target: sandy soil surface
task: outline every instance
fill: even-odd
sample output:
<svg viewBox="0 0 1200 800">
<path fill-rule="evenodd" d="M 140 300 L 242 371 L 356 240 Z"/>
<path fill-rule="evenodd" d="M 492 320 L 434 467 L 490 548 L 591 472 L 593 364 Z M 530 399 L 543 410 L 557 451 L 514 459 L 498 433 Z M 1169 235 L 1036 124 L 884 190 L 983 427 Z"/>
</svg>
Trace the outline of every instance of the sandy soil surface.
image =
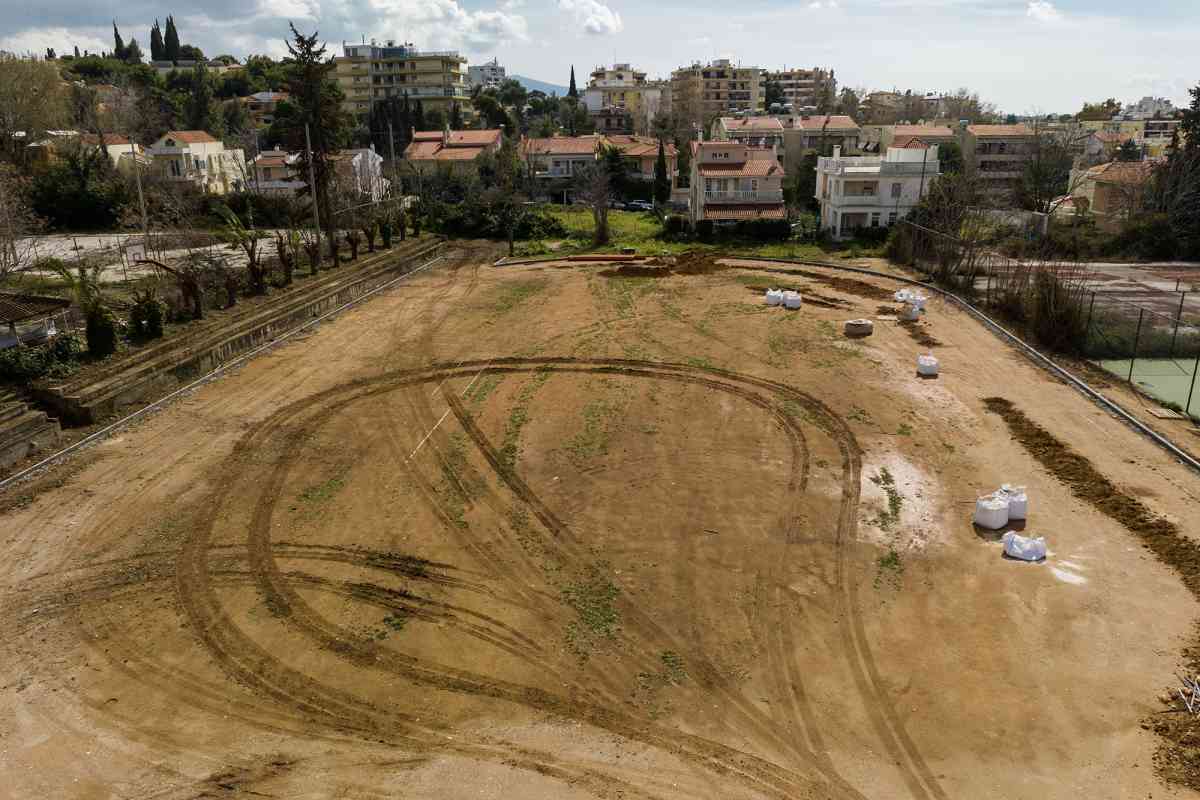
<svg viewBox="0 0 1200 800">
<path fill-rule="evenodd" d="M 1 499 L 0 797 L 810 798 L 1155 798 L 1192 795 L 1162 786 L 1150 762 L 1157 740 L 1140 723 L 1155 712 L 1200 610 L 1179 580 L 1118 524 L 1078 501 L 1022 449 L 980 400 L 1001 395 L 1189 534 L 1196 534 L 1200 482 L 1156 448 L 1014 354 L 966 316 L 935 300 L 917 330 L 881 319 L 872 338 L 845 340 L 841 320 L 878 314 L 892 288 L 831 281 L 816 268 L 780 275 L 776 264 L 662 278 L 595 264 L 492 268 L 467 252 L 257 360 Z M 1027 485 L 1032 502 L 1028 531 L 1046 536 L 1052 557 L 1033 566 L 1002 559 L 999 542 L 970 525 L 973 499 L 1005 481 Z M 760 285 L 798 286 L 807 298 L 799 313 L 763 306 Z M 916 338 L 935 339 L 943 374 L 934 381 L 915 377 Z"/>
</svg>

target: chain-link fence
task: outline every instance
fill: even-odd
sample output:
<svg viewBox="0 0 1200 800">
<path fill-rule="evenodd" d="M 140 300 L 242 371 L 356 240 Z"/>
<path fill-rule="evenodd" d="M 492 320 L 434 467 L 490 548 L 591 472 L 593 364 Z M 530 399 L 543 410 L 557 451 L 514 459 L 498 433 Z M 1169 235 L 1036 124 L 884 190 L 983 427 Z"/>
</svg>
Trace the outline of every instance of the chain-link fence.
<svg viewBox="0 0 1200 800">
<path fill-rule="evenodd" d="M 1098 290 L 1090 292 L 1085 356 L 1116 376 L 1137 386 L 1162 402 L 1168 408 L 1200 418 L 1200 319 L 1182 313 L 1188 293 L 1164 293 L 1135 301 Z M 1176 311 L 1159 310 L 1173 307 Z"/>
</svg>

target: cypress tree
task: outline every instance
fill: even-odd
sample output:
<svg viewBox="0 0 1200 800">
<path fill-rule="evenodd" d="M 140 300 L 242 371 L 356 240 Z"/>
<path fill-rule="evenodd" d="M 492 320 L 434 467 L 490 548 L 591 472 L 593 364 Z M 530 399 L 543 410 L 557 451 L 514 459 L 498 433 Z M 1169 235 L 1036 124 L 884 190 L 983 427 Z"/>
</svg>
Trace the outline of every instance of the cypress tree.
<svg viewBox="0 0 1200 800">
<path fill-rule="evenodd" d="M 174 62 L 179 60 L 180 43 L 173 16 L 168 16 L 166 22 L 166 27 L 163 50 L 163 59 Z"/>
<path fill-rule="evenodd" d="M 127 63 L 134 64 L 140 64 L 143 58 L 143 54 L 137 41 L 134 37 L 126 47 L 124 59 Z"/>
<path fill-rule="evenodd" d="M 655 165 L 653 195 L 657 204 L 665 204 L 670 198 L 670 181 L 665 153 L 665 147 L 663 142 L 660 138 L 657 159 Z"/>
<path fill-rule="evenodd" d="M 113 56 L 119 60 L 124 60 L 126 56 L 125 46 L 121 35 L 114 20 L 113 21 L 114 47 Z"/>
<path fill-rule="evenodd" d="M 150 32 L 151 59 L 156 61 L 164 59 L 164 48 L 162 31 L 157 18 Z"/>
<path fill-rule="evenodd" d="M 425 124 L 423 105 L 421 100 L 417 98 L 412 115 L 412 124 L 415 130 L 424 130 Z"/>
<path fill-rule="evenodd" d="M 573 65 L 572 64 L 570 72 L 570 78 L 567 96 L 571 98 L 578 98 L 578 93 Z"/>
<path fill-rule="evenodd" d="M 77 59 L 81 57 L 79 49 L 77 45 L 75 45 L 74 48 L 74 57 Z"/>
</svg>

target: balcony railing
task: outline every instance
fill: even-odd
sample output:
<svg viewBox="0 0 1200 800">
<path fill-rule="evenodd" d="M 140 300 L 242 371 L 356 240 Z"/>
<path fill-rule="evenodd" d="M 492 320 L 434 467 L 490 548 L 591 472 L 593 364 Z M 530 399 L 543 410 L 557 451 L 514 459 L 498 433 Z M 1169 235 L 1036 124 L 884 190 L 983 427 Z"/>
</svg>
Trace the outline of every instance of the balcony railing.
<svg viewBox="0 0 1200 800">
<path fill-rule="evenodd" d="M 759 191 L 705 191 L 705 202 L 710 203 L 737 202 L 758 202 L 763 203 L 782 202 L 783 198 L 782 191 L 763 190 Z"/>
</svg>

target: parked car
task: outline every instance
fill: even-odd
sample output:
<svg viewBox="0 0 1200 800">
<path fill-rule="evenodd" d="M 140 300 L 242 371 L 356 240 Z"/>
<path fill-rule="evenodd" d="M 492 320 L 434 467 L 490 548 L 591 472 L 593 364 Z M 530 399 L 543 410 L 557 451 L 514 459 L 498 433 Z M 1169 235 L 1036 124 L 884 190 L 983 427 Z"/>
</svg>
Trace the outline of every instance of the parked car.
<svg viewBox="0 0 1200 800">
<path fill-rule="evenodd" d="M 608 204 L 610 209 L 619 210 L 626 210 L 626 204 L 620 201 L 612 200 Z"/>
<path fill-rule="evenodd" d="M 637 200 L 626 203 L 626 207 L 628 210 L 641 211 L 652 211 L 654 207 L 652 203 L 646 201 Z"/>
</svg>

